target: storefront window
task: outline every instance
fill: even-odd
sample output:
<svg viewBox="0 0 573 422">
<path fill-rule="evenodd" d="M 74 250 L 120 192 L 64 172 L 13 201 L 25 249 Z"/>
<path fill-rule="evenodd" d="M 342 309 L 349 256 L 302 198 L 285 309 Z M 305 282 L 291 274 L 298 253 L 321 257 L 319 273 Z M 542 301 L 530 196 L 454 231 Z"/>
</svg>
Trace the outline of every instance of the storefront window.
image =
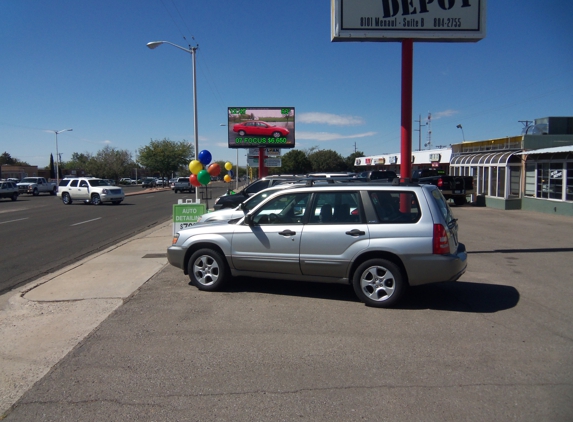
<svg viewBox="0 0 573 422">
<path fill-rule="evenodd" d="M 512 167 L 509 167 L 510 177 L 509 197 L 519 197 L 520 195 L 520 175 L 521 171 L 520 167 L 514 166 L 510 166 Z"/>
<path fill-rule="evenodd" d="M 535 177 L 536 169 L 536 163 L 526 163 L 525 187 L 525 196 L 530 196 L 535 197 L 536 188 L 535 190 L 536 183 L 536 175 Z"/>
<path fill-rule="evenodd" d="M 562 199 L 563 185 L 563 163 L 550 163 L 549 176 L 550 185 L 549 198 L 556 199 Z"/>
<path fill-rule="evenodd" d="M 505 167 L 498 167 L 498 179 L 497 192 L 497 196 L 503 198 L 505 197 Z"/>
<path fill-rule="evenodd" d="M 491 167 L 490 170 L 491 175 L 490 184 L 489 195 L 494 196 L 498 196 L 497 193 L 497 167 Z M 487 172 L 487 167 L 486 170 Z"/>
</svg>

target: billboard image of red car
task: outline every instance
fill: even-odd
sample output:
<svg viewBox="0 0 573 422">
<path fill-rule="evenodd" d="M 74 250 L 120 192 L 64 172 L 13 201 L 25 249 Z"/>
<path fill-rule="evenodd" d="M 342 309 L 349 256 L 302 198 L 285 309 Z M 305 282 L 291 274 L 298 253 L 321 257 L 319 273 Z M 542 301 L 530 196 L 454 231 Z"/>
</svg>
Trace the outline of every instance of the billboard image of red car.
<svg viewBox="0 0 573 422">
<path fill-rule="evenodd" d="M 294 107 L 228 107 L 228 144 L 229 148 L 276 147 L 281 148 L 293 148 L 295 145 L 295 111 Z"/>
</svg>

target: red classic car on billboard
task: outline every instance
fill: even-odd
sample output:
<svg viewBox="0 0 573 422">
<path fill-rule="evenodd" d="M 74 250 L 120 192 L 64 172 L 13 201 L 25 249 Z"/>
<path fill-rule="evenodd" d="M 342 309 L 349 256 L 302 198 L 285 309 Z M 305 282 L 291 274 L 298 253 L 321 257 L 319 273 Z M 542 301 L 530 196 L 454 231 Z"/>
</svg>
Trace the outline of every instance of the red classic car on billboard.
<svg viewBox="0 0 573 422">
<path fill-rule="evenodd" d="M 285 137 L 289 134 L 289 130 L 283 127 L 275 126 L 263 121 L 246 121 L 241 123 L 233 125 L 233 131 L 237 133 L 241 136 L 249 135 L 254 136 L 271 136 L 275 138 Z"/>
</svg>

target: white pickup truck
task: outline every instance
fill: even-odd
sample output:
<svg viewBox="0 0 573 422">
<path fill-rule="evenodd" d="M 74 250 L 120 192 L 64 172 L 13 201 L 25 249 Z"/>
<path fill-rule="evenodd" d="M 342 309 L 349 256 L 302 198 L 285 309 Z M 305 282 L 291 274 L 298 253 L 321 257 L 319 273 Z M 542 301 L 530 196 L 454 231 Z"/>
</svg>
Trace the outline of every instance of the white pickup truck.
<svg viewBox="0 0 573 422">
<path fill-rule="evenodd" d="M 44 177 L 26 177 L 17 184 L 18 188 L 20 194 L 31 194 L 37 196 L 41 193 L 48 193 L 51 195 L 56 195 L 57 191 L 56 183 L 52 182 L 48 182 Z"/>
</svg>

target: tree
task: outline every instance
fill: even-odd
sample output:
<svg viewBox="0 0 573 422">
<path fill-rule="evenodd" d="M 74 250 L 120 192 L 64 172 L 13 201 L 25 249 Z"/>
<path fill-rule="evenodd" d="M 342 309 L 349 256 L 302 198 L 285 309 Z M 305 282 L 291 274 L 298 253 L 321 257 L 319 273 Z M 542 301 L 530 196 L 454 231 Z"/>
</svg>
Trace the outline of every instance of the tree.
<svg viewBox="0 0 573 422">
<path fill-rule="evenodd" d="M 282 164 L 279 170 L 280 173 L 305 174 L 312 170 L 312 165 L 310 161 L 304 152 L 300 150 L 292 149 L 287 153 L 282 156 L 281 163 Z"/>
<path fill-rule="evenodd" d="M 50 165 L 49 163 L 50 177 L 51 179 L 55 179 L 56 177 L 56 175 L 54 163 L 53 154 L 50 154 Z"/>
<path fill-rule="evenodd" d="M 310 154 L 308 157 L 312 165 L 312 172 L 331 172 L 346 171 L 347 167 L 344 158 L 338 153 L 332 150 L 320 150 Z"/>
<path fill-rule="evenodd" d="M 102 178 L 118 180 L 126 174 L 130 174 L 132 169 L 135 167 L 131 154 L 128 150 L 118 150 L 107 145 L 88 160 L 86 169 L 89 174 Z"/>
<path fill-rule="evenodd" d="M 172 141 L 166 138 L 160 141 L 158 140 L 151 140 L 148 146 L 141 147 L 138 151 L 140 164 L 149 170 L 157 172 L 163 177 L 171 173 L 179 171 L 182 167 L 187 167 L 189 163 L 195 156 L 194 151 L 194 147 L 184 140 L 179 142 Z"/>
<path fill-rule="evenodd" d="M 0 155 L 0 165 L 6 165 L 25 166 L 29 166 L 29 164 L 28 163 L 12 157 L 8 152 L 4 152 L 4 153 Z"/>
</svg>

